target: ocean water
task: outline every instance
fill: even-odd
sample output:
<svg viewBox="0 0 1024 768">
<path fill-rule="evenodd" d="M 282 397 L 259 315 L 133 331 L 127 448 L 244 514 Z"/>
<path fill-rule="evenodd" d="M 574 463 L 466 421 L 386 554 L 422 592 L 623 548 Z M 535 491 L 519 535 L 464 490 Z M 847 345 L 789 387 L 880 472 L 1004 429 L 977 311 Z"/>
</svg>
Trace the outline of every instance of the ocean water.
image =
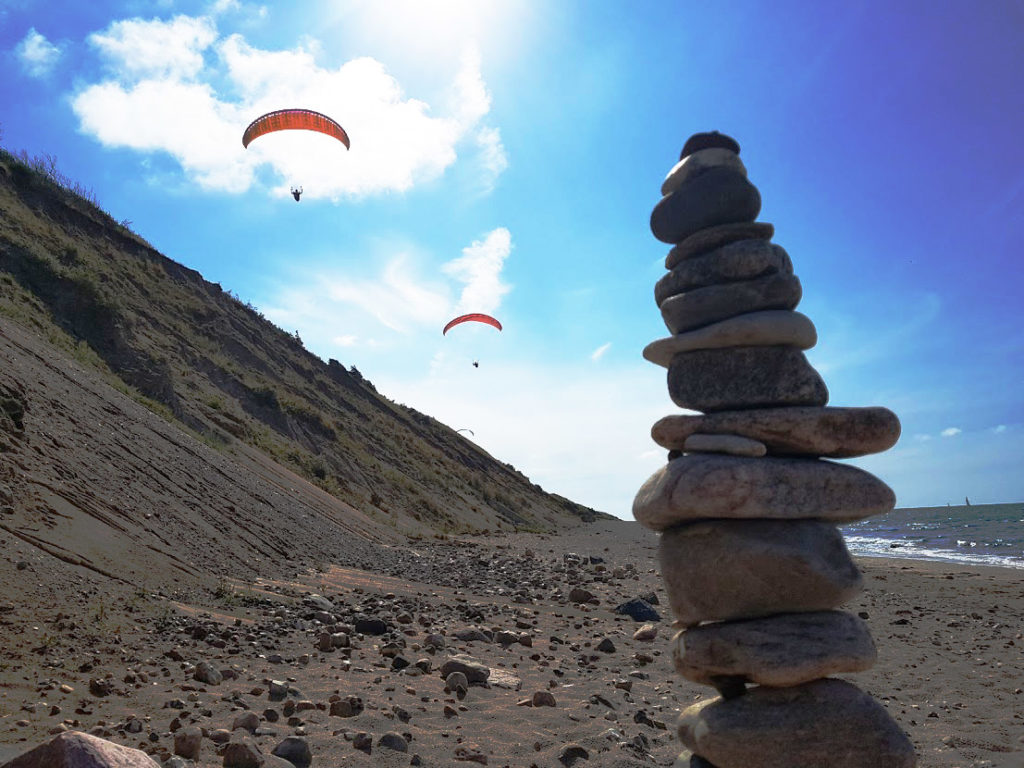
<svg viewBox="0 0 1024 768">
<path fill-rule="evenodd" d="M 842 530 L 851 553 L 858 555 L 905 558 L 1018 568 L 1024 569 L 1024 503 L 1010 503 L 897 509 L 885 515 L 843 526 Z"/>
</svg>

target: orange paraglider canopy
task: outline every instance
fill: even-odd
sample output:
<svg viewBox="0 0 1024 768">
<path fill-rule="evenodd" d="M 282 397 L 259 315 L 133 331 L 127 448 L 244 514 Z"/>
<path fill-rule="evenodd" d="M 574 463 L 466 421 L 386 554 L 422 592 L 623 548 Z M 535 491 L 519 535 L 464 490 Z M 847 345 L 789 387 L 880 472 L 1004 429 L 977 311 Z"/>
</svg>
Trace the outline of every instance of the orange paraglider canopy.
<svg viewBox="0 0 1024 768">
<path fill-rule="evenodd" d="M 449 329 L 459 324 L 472 321 L 484 323 L 492 326 L 502 331 L 502 325 L 498 320 L 488 315 L 479 313 L 472 313 L 457 317 L 448 322 L 445 326 L 442 333 L 446 334 Z"/>
<path fill-rule="evenodd" d="M 255 119 L 246 129 L 242 138 L 243 147 L 247 147 L 254 139 L 270 132 L 299 129 L 320 132 L 338 139 L 349 149 L 350 141 L 346 132 L 336 121 L 318 112 L 306 109 L 284 109 L 265 114 Z"/>
</svg>

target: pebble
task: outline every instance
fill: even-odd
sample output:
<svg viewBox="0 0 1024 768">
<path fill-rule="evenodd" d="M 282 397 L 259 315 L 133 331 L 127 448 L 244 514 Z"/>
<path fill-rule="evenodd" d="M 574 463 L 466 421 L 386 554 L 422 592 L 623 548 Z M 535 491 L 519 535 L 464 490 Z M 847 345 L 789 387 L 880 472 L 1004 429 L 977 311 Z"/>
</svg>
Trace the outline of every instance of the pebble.
<svg viewBox="0 0 1024 768">
<path fill-rule="evenodd" d="M 648 528 L 659 530 L 700 519 L 787 519 L 812 518 L 843 522 L 852 522 L 889 511 L 895 505 L 895 495 L 889 486 L 873 475 L 855 466 L 822 460 L 793 458 L 750 458 L 713 454 L 690 454 L 671 461 L 656 471 L 644 484 L 635 497 L 632 510 L 637 521 Z"/>
<path fill-rule="evenodd" d="M 729 149 L 715 147 L 696 151 L 684 157 L 669 171 L 661 186 L 661 194 L 664 196 L 672 193 L 686 181 L 713 167 L 727 167 L 747 177 L 747 171 L 737 153 Z"/>
<path fill-rule="evenodd" d="M 802 294 L 801 282 L 794 274 L 776 273 L 749 280 L 707 286 L 671 296 L 664 300 L 660 306 L 662 317 L 669 331 L 675 335 L 713 324 L 739 315 L 766 310 L 792 310 L 799 304 Z"/>
<path fill-rule="evenodd" d="M 174 754 L 178 755 L 190 760 L 198 760 L 203 736 L 201 728 L 194 726 L 179 729 L 174 736 Z"/>
<path fill-rule="evenodd" d="M 673 192 L 661 199 L 652 212 L 650 220 L 651 229 L 656 238 L 666 243 L 677 244 L 702 229 L 718 225 L 741 222 L 752 222 L 760 211 L 761 201 L 759 191 L 740 173 L 727 167 L 716 167 L 688 180 Z"/>
<path fill-rule="evenodd" d="M 387 732 L 380 736 L 377 743 L 378 747 L 390 749 L 399 752 L 408 752 L 408 743 L 404 737 L 399 733 L 395 732 Z"/>
<path fill-rule="evenodd" d="M 770 454 L 838 458 L 855 457 L 883 451 L 893 446 L 901 435 L 900 422 L 892 411 L 879 407 L 854 408 L 850 407 L 790 407 L 721 412 L 696 416 L 676 415 L 665 417 L 654 424 L 650 433 L 656 443 L 669 450 L 680 450 L 690 435 L 697 433 L 727 433 L 745 436 L 765 443 Z"/>
<path fill-rule="evenodd" d="M 831 610 L 855 596 L 862 587 L 862 578 L 847 550 L 842 535 L 834 525 L 814 520 L 715 520 L 684 525 L 663 531 L 659 547 L 661 570 L 673 612 L 682 626 L 687 627 L 708 621 L 756 618 L 777 613 Z"/>
<path fill-rule="evenodd" d="M 312 762 L 312 752 L 306 739 L 295 736 L 285 738 L 273 748 L 272 754 L 285 760 L 292 764 L 297 768 L 307 768 Z"/>
<path fill-rule="evenodd" d="M 799 406 L 824 406 L 830 396 L 824 381 L 799 349 L 780 346 L 751 346 L 696 350 L 677 354 L 673 357 L 668 370 L 668 389 L 672 400 L 678 407 L 707 412 L 752 408 Z"/>
<path fill-rule="evenodd" d="M 660 621 L 661 617 L 651 604 L 641 598 L 634 598 L 619 605 L 614 609 L 614 613 L 628 616 L 635 621 Z"/>
<path fill-rule="evenodd" d="M 737 698 L 726 700 L 717 698 L 698 703 L 684 710 L 679 720 L 678 735 L 683 744 L 715 765 L 751 768 L 783 768 L 787 766 L 841 766 L 845 768 L 912 768 L 916 762 L 913 745 L 882 705 L 850 683 L 835 679 L 826 679 L 786 688 L 758 687 Z"/>
<path fill-rule="evenodd" d="M 463 672 L 469 684 L 478 683 L 486 683 L 491 672 L 490 668 L 469 656 L 463 655 L 454 655 L 445 661 L 440 668 L 440 673 L 443 678 L 447 679 L 452 672 Z"/>
</svg>

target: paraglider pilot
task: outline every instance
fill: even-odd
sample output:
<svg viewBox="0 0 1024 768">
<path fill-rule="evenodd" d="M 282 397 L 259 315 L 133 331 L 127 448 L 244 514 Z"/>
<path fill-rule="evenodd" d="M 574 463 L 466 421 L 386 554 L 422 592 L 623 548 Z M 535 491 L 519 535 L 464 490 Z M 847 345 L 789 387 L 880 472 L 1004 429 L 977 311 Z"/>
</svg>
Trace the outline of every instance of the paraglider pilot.
<svg viewBox="0 0 1024 768">
<path fill-rule="evenodd" d="M 291 189 L 291 193 L 297 203 L 300 199 L 300 197 L 303 192 L 303 188 L 301 186 L 297 188 L 293 187 Z"/>
<path fill-rule="evenodd" d="M 477 361 L 473 361 L 473 366 L 474 368 L 478 368 L 479 366 L 479 362 Z"/>
</svg>

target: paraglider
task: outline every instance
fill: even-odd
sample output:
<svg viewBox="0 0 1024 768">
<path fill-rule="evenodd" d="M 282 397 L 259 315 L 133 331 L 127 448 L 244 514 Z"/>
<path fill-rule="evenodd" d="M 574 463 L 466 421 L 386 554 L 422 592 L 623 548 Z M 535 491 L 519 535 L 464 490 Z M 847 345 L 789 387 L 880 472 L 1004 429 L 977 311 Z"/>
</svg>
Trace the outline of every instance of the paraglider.
<svg viewBox="0 0 1024 768">
<path fill-rule="evenodd" d="M 253 140 L 268 133 L 284 130 L 308 130 L 322 133 L 340 140 L 349 150 L 350 141 L 346 131 L 333 119 L 321 113 L 306 109 L 282 109 L 265 114 L 257 118 L 245 129 L 242 139 L 243 147 L 247 148 Z"/>
<path fill-rule="evenodd" d="M 495 318 L 485 314 L 479 313 L 470 313 L 454 318 L 445 325 L 442 332 L 444 336 L 452 327 L 469 321 L 478 322 L 490 325 L 496 328 L 500 331 L 502 327 L 501 323 Z"/>
<path fill-rule="evenodd" d="M 253 120 L 245 130 L 242 139 L 243 147 L 247 148 L 252 141 L 265 134 L 285 130 L 307 130 L 322 133 L 338 140 L 345 145 L 346 149 L 350 149 L 350 141 L 346 131 L 333 119 L 321 113 L 306 109 L 284 109 L 267 113 Z M 303 191 L 302 187 L 292 187 L 290 191 L 296 202 L 300 201 Z"/>
<path fill-rule="evenodd" d="M 457 433 L 462 432 L 467 432 L 475 437 L 475 433 L 471 430 L 467 428 L 461 428 L 456 430 Z"/>
</svg>

